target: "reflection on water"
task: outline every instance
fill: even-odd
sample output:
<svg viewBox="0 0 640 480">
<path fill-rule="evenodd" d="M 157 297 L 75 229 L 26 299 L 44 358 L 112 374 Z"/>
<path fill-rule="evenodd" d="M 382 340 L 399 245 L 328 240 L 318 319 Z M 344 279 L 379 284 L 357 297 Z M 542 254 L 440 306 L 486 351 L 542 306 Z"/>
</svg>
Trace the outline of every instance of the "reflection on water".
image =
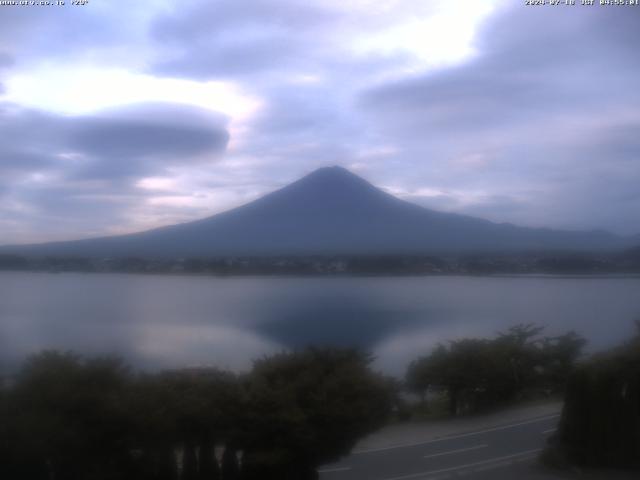
<svg viewBox="0 0 640 480">
<path fill-rule="evenodd" d="M 340 292 L 312 292 L 306 292 L 306 297 L 287 299 L 284 304 L 274 305 L 260 320 L 255 328 L 261 334 L 291 348 L 296 348 L 312 345 L 354 346 L 369 349 L 400 331 L 413 330 L 425 325 L 434 323 L 444 318 L 431 315 L 428 308 L 418 308 L 415 304 L 389 305 L 380 297 L 369 298 L 360 296 L 354 291 L 352 295 Z"/>
<path fill-rule="evenodd" d="M 640 318 L 640 278 L 445 277 L 357 278 L 238 278 L 89 274 L 0 273 L 0 360 L 8 369 L 27 354 L 45 348 L 70 349 L 85 353 L 116 353 L 142 367 L 151 368 L 199 364 L 212 364 L 235 369 L 246 369 L 253 358 L 281 349 L 314 344 L 353 345 L 369 349 L 376 355 L 378 368 L 391 373 L 401 373 L 408 361 L 426 352 L 437 342 L 468 335 L 489 336 L 515 323 L 534 322 L 547 326 L 550 335 L 573 329 L 588 337 L 592 348 L 602 348 L 619 342 L 633 331 L 632 319 Z"/>
</svg>

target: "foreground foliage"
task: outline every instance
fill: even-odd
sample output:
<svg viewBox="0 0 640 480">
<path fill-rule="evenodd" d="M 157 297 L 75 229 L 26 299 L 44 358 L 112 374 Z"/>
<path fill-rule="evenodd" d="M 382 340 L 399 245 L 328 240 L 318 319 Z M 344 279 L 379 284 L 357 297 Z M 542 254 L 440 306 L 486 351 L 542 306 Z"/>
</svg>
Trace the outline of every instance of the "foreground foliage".
<svg viewBox="0 0 640 480">
<path fill-rule="evenodd" d="M 558 431 L 546 456 L 548 460 L 563 464 L 574 464 L 597 467 L 623 467 L 640 469 L 640 322 L 636 337 L 624 345 L 607 353 L 595 356 L 583 365 L 571 376 L 568 385 L 564 408 Z"/>
<path fill-rule="evenodd" d="M 85 359 L 69 353 L 45 352 L 29 359 L 11 385 L 0 388 L 0 478 L 29 480 L 60 479 L 68 480 L 147 479 L 284 479 L 299 480 L 317 478 L 316 467 L 347 453 L 358 438 L 379 427 L 390 411 L 394 394 L 389 381 L 369 368 L 371 358 L 359 351 L 336 349 L 311 349 L 300 352 L 284 353 L 259 360 L 248 375 L 240 376 L 214 369 L 191 369 L 135 376 L 119 359 Z"/>
</svg>

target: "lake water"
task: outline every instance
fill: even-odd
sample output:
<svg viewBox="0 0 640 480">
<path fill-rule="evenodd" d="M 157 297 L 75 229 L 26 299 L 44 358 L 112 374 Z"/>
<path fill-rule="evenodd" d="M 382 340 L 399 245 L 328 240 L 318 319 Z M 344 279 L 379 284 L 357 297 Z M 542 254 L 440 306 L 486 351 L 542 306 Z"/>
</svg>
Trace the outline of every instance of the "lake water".
<svg viewBox="0 0 640 480">
<path fill-rule="evenodd" d="M 11 370 L 24 356 L 47 348 L 68 349 L 87 354 L 119 354 L 140 368 L 158 368 L 212 364 L 236 370 L 248 369 L 253 359 L 267 353 L 312 344 L 353 345 L 369 349 L 376 357 L 376 367 L 388 373 L 401 375 L 409 361 L 429 351 L 438 342 L 465 336 L 490 336 L 515 324 L 533 322 L 547 326 L 549 335 L 573 329 L 587 337 L 592 351 L 611 346 L 629 337 L 634 331 L 633 319 L 640 319 L 640 278 L 484 277 L 441 276 L 425 277 L 325 277 L 321 278 L 259 277 L 156 276 L 115 274 L 60 274 L 4 272 L 0 274 L 0 369 Z"/>
</svg>

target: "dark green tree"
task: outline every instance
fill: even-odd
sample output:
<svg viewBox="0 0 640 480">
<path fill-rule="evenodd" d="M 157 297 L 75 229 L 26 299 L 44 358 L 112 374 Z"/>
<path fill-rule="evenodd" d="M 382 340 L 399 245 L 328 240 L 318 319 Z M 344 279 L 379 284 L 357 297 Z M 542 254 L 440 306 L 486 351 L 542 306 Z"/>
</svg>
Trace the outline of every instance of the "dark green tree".
<svg viewBox="0 0 640 480">
<path fill-rule="evenodd" d="M 182 478 L 189 480 L 201 478 L 214 479 L 219 475 L 219 467 L 214 456 L 214 445 L 233 436 L 242 406 L 239 387 L 236 377 L 230 373 L 210 368 L 169 371 L 154 375 L 144 375 L 136 381 L 130 397 L 130 411 L 135 420 L 134 433 L 136 437 L 135 445 L 149 456 L 150 461 L 145 463 L 151 479 L 160 474 L 164 479 L 176 475 L 178 467 L 175 463 L 175 453 L 179 450 L 183 451 L 181 468 Z"/>
<path fill-rule="evenodd" d="M 419 395 L 424 404 L 427 394 L 430 389 L 440 388 L 444 386 L 446 373 L 445 368 L 445 363 L 448 359 L 448 350 L 444 345 L 439 344 L 430 355 L 412 361 L 408 367 L 405 379 L 405 384 L 410 391 Z"/>
<path fill-rule="evenodd" d="M 587 342 L 584 338 L 572 330 L 566 334 L 555 337 L 546 337 L 542 340 L 541 345 L 542 383 L 552 392 L 563 392 L 569 377 L 582 354 L 583 349 Z"/>
<path fill-rule="evenodd" d="M 348 453 L 359 438 L 379 427 L 390 412 L 394 395 L 388 380 L 370 369 L 371 357 L 358 351 L 349 349 L 319 349 L 311 348 L 300 352 L 278 354 L 255 362 L 253 370 L 246 381 L 247 401 L 247 415 L 244 422 L 245 432 L 242 441 L 244 449 L 243 478 L 252 479 L 304 480 L 317 478 L 316 468 L 321 464 L 333 461 Z"/>
<path fill-rule="evenodd" d="M 632 468 L 640 471 L 640 324 L 636 337 L 624 345 L 609 352 L 597 355 L 582 365 L 571 375 L 566 392 L 565 403 L 557 434 L 548 453 L 549 458 L 560 458 L 575 464 L 598 467 Z"/>
<path fill-rule="evenodd" d="M 493 339 L 460 339 L 445 345 L 440 344 L 427 356 L 419 358 L 409 365 L 405 379 L 409 390 L 424 396 L 428 390 L 445 392 L 449 400 L 449 411 L 451 415 L 485 409 L 520 398 L 528 389 L 550 391 L 562 388 L 585 343 L 583 339 L 573 332 L 557 337 L 541 337 L 542 327 L 528 324 L 515 326 Z"/>
<path fill-rule="evenodd" d="M 29 359 L 19 374 L 8 405 L 12 428 L 10 435 L 15 453 L 13 468 L 21 474 L 15 478 L 63 478 L 71 480 L 126 478 L 122 472 L 129 472 L 129 454 L 126 442 L 126 433 L 129 427 L 122 403 L 123 392 L 128 383 L 128 371 L 119 360 L 104 358 L 86 360 L 69 353 L 45 352 Z"/>
</svg>

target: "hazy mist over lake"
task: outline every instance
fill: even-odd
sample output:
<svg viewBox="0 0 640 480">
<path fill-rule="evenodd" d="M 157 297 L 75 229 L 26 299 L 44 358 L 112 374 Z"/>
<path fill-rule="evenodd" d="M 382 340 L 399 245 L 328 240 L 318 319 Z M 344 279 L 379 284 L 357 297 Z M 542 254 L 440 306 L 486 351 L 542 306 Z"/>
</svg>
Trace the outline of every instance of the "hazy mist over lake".
<svg viewBox="0 0 640 480">
<path fill-rule="evenodd" d="M 417 277 L 334 277 L 330 278 L 162 276 L 113 274 L 84 274 L 0 273 L 0 369 L 10 369 L 26 355 L 47 348 L 70 349 L 85 354 L 119 354 L 143 369 L 209 364 L 240 370 L 250 367 L 251 360 L 268 353 L 312 344 L 362 347 L 376 354 L 376 367 L 386 372 L 401 375 L 409 361 L 428 352 L 435 343 L 464 336 L 489 336 L 514 324 L 534 322 L 547 326 L 547 333 L 554 334 L 573 329 L 588 338 L 590 351 L 615 345 L 634 332 L 633 320 L 640 317 L 640 278 L 590 277 L 469 277 L 447 276 Z"/>
</svg>

